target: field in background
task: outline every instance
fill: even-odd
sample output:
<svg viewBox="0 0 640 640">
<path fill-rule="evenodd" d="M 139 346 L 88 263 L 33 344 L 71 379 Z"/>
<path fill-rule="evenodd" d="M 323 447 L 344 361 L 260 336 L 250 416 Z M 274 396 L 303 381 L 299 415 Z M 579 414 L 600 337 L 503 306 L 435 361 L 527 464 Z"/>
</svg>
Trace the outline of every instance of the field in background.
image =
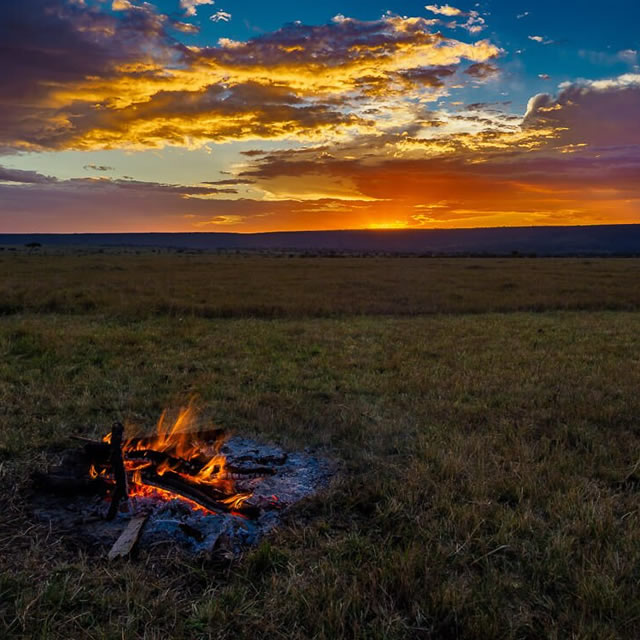
<svg viewBox="0 0 640 640">
<path fill-rule="evenodd" d="M 0 314 L 24 312 L 101 313 L 119 317 L 142 318 L 156 315 L 191 315 L 205 317 L 322 317 L 349 314 L 404 315 L 498 311 L 569 309 L 601 309 L 634 310 L 640 308 L 640 259 L 564 258 L 331 258 L 246 255 L 242 256 L 191 255 L 187 253 L 43 256 L 24 252 L 0 254 Z"/>
<path fill-rule="evenodd" d="M 0 256 L 0 508 L 0 636 L 32 638 L 539 638 L 636 638 L 640 633 L 640 313 L 640 259 L 334 259 L 144 255 Z M 164 407 L 176 407 L 198 394 L 205 418 L 240 433 L 296 447 L 318 446 L 342 463 L 343 471 L 329 490 L 299 507 L 275 535 L 229 568 L 159 549 L 130 563 L 109 565 L 100 551 L 67 544 L 64 536 L 32 521 L 23 501 L 30 471 L 70 444 L 70 434 L 98 435 L 117 417 L 149 428 Z"/>
</svg>

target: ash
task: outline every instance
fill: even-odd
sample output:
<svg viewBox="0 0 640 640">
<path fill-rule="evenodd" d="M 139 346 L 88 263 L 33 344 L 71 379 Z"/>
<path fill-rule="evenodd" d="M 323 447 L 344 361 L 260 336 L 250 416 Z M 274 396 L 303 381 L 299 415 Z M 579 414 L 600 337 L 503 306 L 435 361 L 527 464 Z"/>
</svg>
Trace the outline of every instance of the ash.
<svg viewBox="0 0 640 640">
<path fill-rule="evenodd" d="M 170 500 L 154 497 L 131 497 L 128 501 L 128 511 L 118 513 L 115 519 L 108 521 L 104 518 L 109 503 L 98 497 L 67 497 L 36 494 L 33 499 L 33 512 L 38 520 L 49 524 L 53 532 L 78 540 L 90 547 L 110 546 L 115 542 L 131 518 L 142 515 L 148 516 L 138 542 L 137 548 L 177 547 L 194 554 L 210 554 L 219 551 L 229 554 L 238 554 L 245 548 L 255 544 L 266 534 L 279 524 L 284 513 L 294 504 L 326 487 L 335 470 L 335 464 L 307 449 L 301 452 L 287 452 L 280 448 L 240 437 L 230 437 L 221 450 L 234 470 L 233 477 L 237 491 L 249 491 L 253 494 L 245 504 L 254 507 L 255 518 L 237 513 L 211 513 L 180 497 Z"/>
</svg>

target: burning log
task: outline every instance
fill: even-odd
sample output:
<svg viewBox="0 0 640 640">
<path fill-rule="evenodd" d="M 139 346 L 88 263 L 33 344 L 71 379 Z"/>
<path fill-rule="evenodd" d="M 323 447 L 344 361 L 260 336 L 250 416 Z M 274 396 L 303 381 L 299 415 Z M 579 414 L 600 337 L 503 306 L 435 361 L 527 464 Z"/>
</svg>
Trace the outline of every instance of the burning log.
<svg viewBox="0 0 640 640">
<path fill-rule="evenodd" d="M 177 473 L 171 471 L 167 471 L 161 474 L 150 468 L 144 470 L 142 474 L 142 480 L 146 483 L 152 481 L 157 484 L 164 484 L 168 490 L 182 493 L 183 487 L 191 487 L 206 494 L 208 498 L 213 500 L 222 501 L 229 498 L 229 494 L 211 485 L 194 483 L 187 478 Z"/>
<path fill-rule="evenodd" d="M 186 460 L 174 457 L 165 452 L 151 449 L 140 449 L 126 452 L 125 456 L 127 460 L 148 460 L 158 466 L 165 466 L 175 471 L 188 474 L 195 475 L 201 471 L 208 462 L 205 460 Z"/>
<path fill-rule="evenodd" d="M 190 460 L 186 460 L 174 457 L 165 452 L 151 449 L 127 451 L 125 457 L 129 460 L 134 460 L 138 459 L 151 461 L 157 465 L 165 465 L 172 470 L 181 473 L 192 475 L 197 475 L 208 464 L 208 460 L 199 458 Z M 256 465 L 246 464 L 226 463 L 225 470 L 231 473 L 246 475 L 274 475 L 278 472 L 271 467 L 260 464 Z M 220 469 L 214 465 L 212 472 L 217 474 Z"/>
<path fill-rule="evenodd" d="M 120 557 L 125 557 L 131 553 L 140 536 L 143 527 L 147 519 L 148 515 L 144 515 L 133 518 L 119 537 L 109 552 L 108 557 L 111 561 Z"/>
<path fill-rule="evenodd" d="M 190 483 L 178 475 L 168 472 L 160 476 L 153 473 L 143 473 L 142 478 L 144 484 L 182 496 L 214 513 L 225 513 L 236 512 L 251 518 L 258 517 L 260 513 L 259 509 L 252 505 L 243 504 L 233 505 L 232 497 L 226 496 L 212 487 L 205 485 L 198 486 Z M 208 492 L 215 492 L 215 497 Z"/>
</svg>

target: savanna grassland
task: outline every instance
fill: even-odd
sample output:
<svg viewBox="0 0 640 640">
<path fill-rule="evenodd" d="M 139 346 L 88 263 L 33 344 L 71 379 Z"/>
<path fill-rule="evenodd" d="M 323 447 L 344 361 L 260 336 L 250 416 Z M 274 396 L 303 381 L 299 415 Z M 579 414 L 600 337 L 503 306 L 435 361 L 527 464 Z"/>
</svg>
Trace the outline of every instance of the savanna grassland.
<svg viewBox="0 0 640 640">
<path fill-rule="evenodd" d="M 0 638 L 148 638 L 376 638 L 633 639 L 640 635 L 640 259 L 315 258 L 168 254 L 51 256 L 0 254 Z M 29 474 L 71 444 L 70 434 L 101 435 L 116 417 L 149 429 L 165 407 L 177 407 L 196 394 L 204 417 L 235 432 L 295 447 L 315 446 L 339 462 L 341 471 L 327 490 L 293 510 L 280 530 L 230 566 L 161 549 L 119 564 L 108 563 L 103 549 L 88 548 L 34 520 L 28 509 Z"/>
</svg>

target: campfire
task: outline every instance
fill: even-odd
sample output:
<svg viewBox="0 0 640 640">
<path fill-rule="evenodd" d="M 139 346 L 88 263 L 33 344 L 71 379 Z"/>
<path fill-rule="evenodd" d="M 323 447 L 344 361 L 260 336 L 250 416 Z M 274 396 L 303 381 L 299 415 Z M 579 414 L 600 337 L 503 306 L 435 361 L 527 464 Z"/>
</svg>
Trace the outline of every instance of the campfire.
<svg viewBox="0 0 640 640">
<path fill-rule="evenodd" d="M 99 441 L 76 436 L 83 446 L 66 452 L 57 466 L 34 474 L 35 487 L 40 495 L 46 493 L 67 501 L 62 513 L 41 501 L 39 513 L 51 521 L 67 522 L 69 510 L 79 512 L 78 524 L 82 527 L 91 522 L 94 533 L 99 532 L 101 539 L 111 523 L 129 523 L 111 551 L 111 555 L 127 555 L 145 528 L 148 539 L 187 538 L 210 550 L 218 541 L 221 535 L 235 532 L 238 544 L 252 543 L 276 524 L 281 511 L 312 492 L 329 478 L 329 468 L 326 462 L 306 454 L 289 454 L 279 448 L 236 437 L 230 438 L 223 429 L 198 428 L 195 410 L 190 406 L 181 410 L 173 421 L 164 412 L 151 436 L 129 436 L 121 423 L 115 422 L 110 431 Z M 95 522 L 103 522 L 97 529 Z"/>
</svg>

